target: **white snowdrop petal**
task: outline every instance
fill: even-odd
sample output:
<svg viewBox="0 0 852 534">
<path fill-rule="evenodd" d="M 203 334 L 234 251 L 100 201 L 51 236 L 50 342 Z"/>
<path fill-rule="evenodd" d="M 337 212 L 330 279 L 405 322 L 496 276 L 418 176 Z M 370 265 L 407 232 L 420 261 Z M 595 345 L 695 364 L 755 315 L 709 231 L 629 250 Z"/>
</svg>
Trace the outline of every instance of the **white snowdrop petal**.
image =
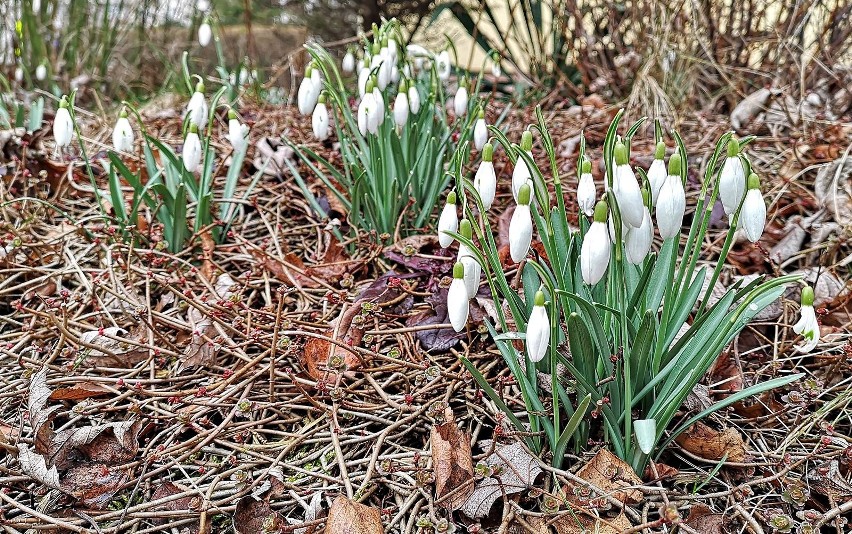
<svg viewBox="0 0 852 534">
<path fill-rule="evenodd" d="M 469 310 L 469 302 L 467 290 L 463 279 L 456 279 L 454 278 L 448 291 L 447 304 L 447 311 L 450 322 L 456 332 L 461 332 L 464 328 L 468 318 Z"/>
<path fill-rule="evenodd" d="M 527 326 L 526 337 L 527 356 L 534 362 L 538 362 L 542 360 L 546 354 L 549 345 L 550 331 L 550 322 L 545 306 L 539 306 L 537 305 L 533 307 Z"/>
<path fill-rule="evenodd" d="M 448 247 L 453 241 L 453 237 L 445 232 L 457 232 L 459 223 L 457 213 L 456 204 L 446 203 L 443 209 L 438 222 L 438 237 L 439 243 L 442 248 Z"/>
<path fill-rule="evenodd" d="M 474 182 L 474 186 L 480 196 L 484 210 L 490 209 L 496 194 L 496 174 L 493 166 L 493 162 L 489 161 L 482 161 L 479 166 L 475 175 Z"/>
<path fill-rule="evenodd" d="M 748 239 L 753 243 L 759 240 L 764 230 L 766 219 L 766 206 L 759 189 L 750 189 L 746 195 L 740 215 L 740 221 Z"/>
<path fill-rule="evenodd" d="M 605 223 L 594 221 L 590 227 L 583 240 L 580 257 L 581 268 L 581 272 L 584 282 L 589 285 L 593 285 L 599 282 L 605 273 L 609 263 L 611 244 L 607 228 Z"/>
<path fill-rule="evenodd" d="M 509 235 L 510 255 L 513 261 L 517 263 L 524 259 L 529 251 L 532 238 L 532 223 L 529 205 L 517 205 L 510 221 L 509 230 Z"/>
</svg>

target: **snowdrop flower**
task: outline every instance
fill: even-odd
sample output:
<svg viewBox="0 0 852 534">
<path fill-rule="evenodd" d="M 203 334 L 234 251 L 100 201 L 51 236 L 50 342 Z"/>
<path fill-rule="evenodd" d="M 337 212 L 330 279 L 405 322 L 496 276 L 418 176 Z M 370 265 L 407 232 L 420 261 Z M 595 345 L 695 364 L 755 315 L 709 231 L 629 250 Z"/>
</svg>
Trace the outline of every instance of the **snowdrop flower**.
<svg viewBox="0 0 852 534">
<path fill-rule="evenodd" d="M 381 55 L 381 62 L 378 71 L 377 81 L 379 90 L 383 92 L 391 81 L 391 68 L 392 64 L 390 60 Z"/>
<path fill-rule="evenodd" d="M 41 62 L 36 68 L 35 74 L 38 81 L 43 81 L 46 79 L 47 73 L 47 68 L 45 64 Z"/>
<path fill-rule="evenodd" d="M 456 205 L 456 193 L 452 191 L 448 194 L 446 203 L 439 218 L 438 225 L 438 237 L 439 243 L 442 248 L 447 248 L 453 241 L 453 237 L 445 232 L 457 232 L 459 224 Z"/>
<path fill-rule="evenodd" d="M 719 180 L 719 195 L 726 215 L 730 218 L 738 208 L 743 199 L 745 192 L 746 180 L 743 164 L 739 157 L 739 144 L 737 140 L 732 137 L 729 141 L 727 149 L 728 155 L 723 165 Z"/>
<path fill-rule="evenodd" d="M 596 190 L 591 170 L 591 162 L 586 156 L 581 166 L 581 172 L 577 192 L 577 200 L 581 211 L 587 216 L 592 216 L 596 199 Z"/>
<path fill-rule="evenodd" d="M 680 174 L 681 170 L 681 156 L 677 152 L 670 157 L 668 174 L 659 192 L 656 205 L 656 219 L 661 237 L 665 240 L 679 235 L 682 224 L 686 206 L 685 193 Z"/>
<path fill-rule="evenodd" d="M 183 163 L 188 172 L 193 173 L 196 171 L 201 161 L 201 154 L 202 148 L 198 133 L 198 127 L 195 123 L 191 123 L 190 128 L 183 145 L 182 154 Z"/>
<path fill-rule="evenodd" d="M 202 80 L 196 84 L 195 90 L 189 102 L 185 113 L 185 117 L 188 117 L 190 122 L 200 126 L 207 124 L 208 116 L 208 105 L 204 96 L 205 86 Z"/>
<path fill-rule="evenodd" d="M 362 97 L 366 94 L 366 84 L 369 79 L 370 75 L 370 68 L 365 67 L 359 70 L 358 81 L 359 96 Z"/>
<path fill-rule="evenodd" d="M 583 239 L 580 256 L 581 272 L 584 282 L 589 285 L 593 285 L 599 282 L 607 270 L 610 257 L 611 242 L 606 223 L 608 212 L 608 207 L 605 201 L 599 201 L 595 207 L 593 222 Z"/>
<path fill-rule="evenodd" d="M 70 114 L 68 101 L 65 95 L 60 101 L 59 108 L 55 115 L 53 126 L 53 134 L 58 148 L 63 148 L 69 146 L 74 132 L 74 125 Z"/>
<path fill-rule="evenodd" d="M 615 145 L 614 152 L 616 165 L 613 175 L 613 193 L 616 198 L 622 219 L 627 224 L 635 228 L 642 226 L 644 212 L 641 191 L 634 172 L 628 162 L 628 156 L 627 149 L 623 142 L 619 141 Z"/>
<path fill-rule="evenodd" d="M 419 113 L 421 105 L 420 95 L 416 86 L 413 82 L 408 89 L 408 94 L 409 108 L 411 113 L 415 115 Z"/>
<path fill-rule="evenodd" d="M 375 118 L 377 127 L 383 123 L 385 118 L 385 114 L 386 108 L 383 94 L 378 87 L 374 87 L 373 92 L 374 100 L 376 105 L 375 108 Z M 372 133 L 376 133 L 374 130 Z"/>
<path fill-rule="evenodd" d="M 518 196 L 518 202 L 510 222 L 508 234 L 510 249 L 510 256 L 514 262 L 518 263 L 525 258 L 530 248 L 532 237 L 532 223 L 530 209 L 531 189 L 530 184 L 523 184 L 520 189 Z"/>
<path fill-rule="evenodd" d="M 480 197 L 484 210 L 490 209 L 496 194 L 496 176 L 492 160 L 493 158 L 493 145 L 489 143 L 485 143 L 482 149 L 482 159 L 475 175 L 473 184 Z"/>
<path fill-rule="evenodd" d="M 349 74 L 353 72 L 355 68 L 355 56 L 351 50 L 347 50 L 347 51 L 342 61 L 342 68 L 343 72 Z"/>
<path fill-rule="evenodd" d="M 424 58 L 430 57 L 431 55 L 427 49 L 422 46 L 415 44 L 410 44 L 406 46 L 407 55 L 410 57 L 415 58 L 419 57 Z"/>
<path fill-rule="evenodd" d="M 652 206 L 655 206 L 661 189 L 667 177 L 666 167 L 664 161 L 666 146 L 664 142 L 660 141 L 656 147 L 654 159 L 647 172 L 647 176 L 650 184 L 651 192 Z"/>
<path fill-rule="evenodd" d="M 466 78 L 463 77 L 456 92 L 454 100 L 454 112 L 457 118 L 463 117 L 467 113 L 468 99 L 468 91 L 466 86 L 467 82 Z"/>
<path fill-rule="evenodd" d="M 759 180 L 756 174 L 752 173 L 748 179 L 748 191 L 745 197 L 740 215 L 739 221 L 745 231 L 747 237 L 751 242 L 755 242 L 759 240 L 763 232 L 766 221 L 766 206 L 760 190 L 760 185 Z"/>
<path fill-rule="evenodd" d="M 798 350 L 806 353 L 811 351 L 818 345 L 820 334 L 820 326 L 818 322 L 814 308 L 814 292 L 811 286 L 807 285 L 802 289 L 801 300 L 801 318 L 793 327 L 794 332 L 803 336 L 805 343 L 799 346 Z"/>
<path fill-rule="evenodd" d="M 393 112 L 394 114 L 394 122 L 401 130 L 407 123 L 410 111 L 406 82 L 402 81 L 399 86 L 398 93 L 395 100 Z"/>
<path fill-rule="evenodd" d="M 496 78 L 501 77 L 500 55 L 495 51 L 492 55 L 491 72 L 492 76 Z"/>
<path fill-rule="evenodd" d="M 199 11 L 204 12 L 208 10 L 209 8 L 209 4 L 208 0 L 198 0 L 196 6 L 198 10 Z"/>
<path fill-rule="evenodd" d="M 530 170 L 527 165 L 526 160 L 519 155 L 514 168 L 512 178 L 512 191 L 516 202 L 518 202 L 520 188 L 525 184 L 529 183 L 531 188 L 533 187 Z M 521 143 L 521 149 L 531 155 L 532 145 L 532 133 L 528 130 L 523 132 Z"/>
<path fill-rule="evenodd" d="M 634 228 L 629 228 L 625 238 L 625 251 L 628 262 L 634 265 L 639 265 L 644 261 L 650 250 L 653 239 L 653 226 L 649 210 L 647 206 L 650 199 L 650 195 L 647 190 L 643 190 L 643 195 L 645 202 L 642 224 L 638 227 Z"/>
<path fill-rule="evenodd" d="M 393 36 L 388 39 L 387 47 L 391 58 L 394 62 L 398 59 L 399 47 L 397 41 Z"/>
<path fill-rule="evenodd" d="M 534 305 L 527 325 L 526 336 L 526 341 L 527 355 L 530 360 L 537 363 L 543 359 L 546 354 L 548 348 L 550 336 L 550 323 L 545 303 L 545 296 L 542 290 L 538 290 L 535 295 L 534 300 Z"/>
<path fill-rule="evenodd" d="M 305 77 L 301 81 L 298 91 L 297 96 L 298 109 L 302 115 L 307 115 L 313 112 L 316 105 L 319 94 L 322 88 L 318 72 L 310 63 L 306 69 Z"/>
<path fill-rule="evenodd" d="M 368 84 L 369 90 L 364 96 L 359 104 L 358 113 L 358 125 L 361 135 L 365 136 L 369 133 L 375 134 L 378 130 L 379 123 L 378 116 L 379 105 L 376 101 L 372 86 L 372 80 Z"/>
<path fill-rule="evenodd" d="M 312 127 L 315 138 L 320 141 L 326 140 L 329 136 L 329 116 L 327 107 L 325 101 L 325 92 L 323 92 L 318 99 L 318 103 L 313 112 L 312 117 Z"/>
<path fill-rule="evenodd" d="M 199 44 L 203 47 L 207 47 L 211 41 L 212 35 L 212 29 L 207 18 L 205 18 L 198 30 L 198 38 Z"/>
<path fill-rule="evenodd" d="M 24 75 L 23 70 L 20 66 L 17 66 L 14 71 L 14 78 L 16 82 L 21 83 L 23 80 Z"/>
<path fill-rule="evenodd" d="M 481 150 L 488 140 L 488 128 L 486 123 L 484 110 L 480 107 L 478 111 L 478 117 L 475 122 L 473 136 L 474 144 L 477 150 Z"/>
<path fill-rule="evenodd" d="M 437 55 L 435 60 L 438 76 L 442 81 L 446 81 L 449 77 L 451 73 L 451 66 L 449 53 L 446 49 Z"/>
<path fill-rule="evenodd" d="M 448 290 L 447 303 L 447 313 L 451 324 L 456 332 L 461 332 L 464 328 L 468 318 L 469 310 L 469 301 L 464 281 L 464 265 L 460 262 L 456 262 L 453 268 L 453 280 Z"/>
<path fill-rule="evenodd" d="M 228 114 L 229 120 L 229 127 L 228 140 L 232 146 L 234 151 L 237 152 L 244 150 L 247 146 L 248 142 L 248 133 L 249 129 L 247 125 L 241 124 L 234 109 L 230 109 Z"/>
<path fill-rule="evenodd" d="M 112 138 L 114 150 L 118 152 L 132 152 L 133 150 L 134 137 L 132 128 L 129 122 L 127 111 L 123 108 L 114 128 Z"/>
<path fill-rule="evenodd" d="M 482 269 L 476 258 L 470 248 L 465 244 L 460 242 L 457 261 L 461 262 L 465 267 L 464 279 L 468 297 L 470 299 L 474 298 L 478 292 Z M 460 235 L 469 240 L 472 240 L 472 230 L 471 223 L 466 219 L 461 219 L 459 230 Z"/>
</svg>

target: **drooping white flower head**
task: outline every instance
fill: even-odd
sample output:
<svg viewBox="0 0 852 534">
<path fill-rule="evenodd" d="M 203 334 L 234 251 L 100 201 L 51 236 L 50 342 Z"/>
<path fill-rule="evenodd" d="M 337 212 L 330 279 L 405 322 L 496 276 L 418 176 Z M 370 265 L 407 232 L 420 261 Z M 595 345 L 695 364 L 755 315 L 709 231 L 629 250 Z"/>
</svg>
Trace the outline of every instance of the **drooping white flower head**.
<svg viewBox="0 0 852 534">
<path fill-rule="evenodd" d="M 212 28 L 207 18 L 206 17 L 200 26 L 199 25 L 198 32 L 198 39 L 200 46 L 204 47 L 208 46 L 212 38 Z"/>
<path fill-rule="evenodd" d="M 496 51 L 492 53 L 491 62 L 491 73 L 493 77 L 497 78 L 501 76 L 500 55 Z"/>
<path fill-rule="evenodd" d="M 793 327 L 794 332 L 803 336 L 804 340 L 803 344 L 797 347 L 799 351 L 807 353 L 813 350 L 819 342 L 820 334 L 820 326 L 814 308 L 814 292 L 811 286 L 807 285 L 802 289 L 801 300 L 801 315 L 800 319 Z"/>
<path fill-rule="evenodd" d="M 655 206 L 661 189 L 668 176 L 664 160 L 666 147 L 664 142 L 660 141 L 656 147 L 654 159 L 647 172 L 647 176 L 650 184 L 652 199 L 652 206 Z"/>
<path fill-rule="evenodd" d="M 469 299 L 474 298 L 478 292 L 482 268 L 469 246 L 460 241 L 457 261 L 461 262 L 465 267 L 464 278 L 465 285 Z M 468 240 L 472 240 L 472 230 L 471 223 L 466 219 L 462 219 L 459 225 L 459 234 Z"/>
<path fill-rule="evenodd" d="M 526 333 L 526 341 L 527 357 L 532 361 L 537 363 L 545 357 L 549 344 L 551 331 L 550 326 L 550 322 L 545 304 L 545 294 L 540 290 L 535 293 L 534 304 L 527 326 Z"/>
<path fill-rule="evenodd" d="M 354 73 L 355 65 L 355 56 L 351 50 L 347 50 L 342 61 L 342 69 L 344 73 L 349 74 Z"/>
<path fill-rule="evenodd" d="M 587 216 L 592 216 L 596 199 L 596 189 L 591 171 L 591 162 L 586 156 L 581 165 L 581 171 L 577 191 L 577 199 L 580 210 Z"/>
<path fill-rule="evenodd" d="M 17 66 L 14 71 L 14 78 L 16 82 L 20 83 L 23 81 L 24 75 L 23 68 L 19 66 Z"/>
<path fill-rule="evenodd" d="M 370 77 L 370 69 L 366 67 L 359 69 L 358 80 L 359 97 L 363 97 L 366 92 L 366 86 L 368 81 Z"/>
<path fill-rule="evenodd" d="M 246 149 L 248 142 L 248 137 L 249 129 L 247 125 L 241 124 L 234 109 L 230 109 L 228 114 L 229 120 L 229 125 L 228 142 L 232 145 L 234 152 L 239 152 Z"/>
<path fill-rule="evenodd" d="M 474 186 L 480 197 L 484 209 L 488 211 L 493 203 L 496 192 L 496 175 L 493 163 L 493 146 L 489 143 L 485 143 L 482 149 L 482 159 L 475 175 L 474 180 Z"/>
<path fill-rule="evenodd" d="M 457 118 L 460 118 L 467 114 L 467 110 L 469 97 L 468 96 L 467 81 L 465 77 L 462 77 L 454 99 L 454 112 Z"/>
<path fill-rule="evenodd" d="M 308 64 L 305 75 L 300 84 L 297 95 L 297 101 L 299 112 L 303 115 L 308 115 L 312 113 L 316 105 L 319 94 L 322 88 L 320 81 L 319 87 L 315 87 L 317 80 L 314 74 L 316 70 L 312 64 Z"/>
<path fill-rule="evenodd" d="M 438 225 L 438 237 L 439 243 L 442 248 L 446 248 L 452 243 L 454 238 L 445 232 L 457 232 L 459 224 L 456 203 L 456 193 L 452 190 L 447 196 L 446 203 L 439 218 Z"/>
<path fill-rule="evenodd" d="M 402 81 L 399 86 L 398 93 L 395 100 L 393 111 L 395 124 L 401 129 L 407 124 L 410 112 L 410 108 L 406 82 Z"/>
<path fill-rule="evenodd" d="M 580 257 L 582 280 L 589 285 L 594 285 L 602 279 L 607 269 L 611 251 L 611 243 L 607 225 L 608 207 L 606 201 L 599 201 L 595 207 L 593 221 L 583 240 Z"/>
<path fill-rule="evenodd" d="M 63 96 L 60 103 L 54 119 L 53 128 L 53 134 L 58 148 L 63 148 L 70 145 L 74 131 L 74 125 L 70 114 L 68 101 L 66 96 Z"/>
<path fill-rule="evenodd" d="M 665 240 L 678 236 L 681 230 L 686 204 L 685 193 L 680 174 L 681 170 L 681 156 L 677 152 L 670 157 L 668 174 L 659 192 L 656 207 L 656 219 L 661 237 Z"/>
<path fill-rule="evenodd" d="M 464 280 L 464 265 L 460 262 L 456 262 L 453 268 L 453 279 L 448 291 L 447 302 L 447 311 L 448 317 L 453 328 L 457 332 L 461 332 L 464 328 L 468 318 L 469 310 L 469 300 L 467 291 Z"/>
<path fill-rule="evenodd" d="M 421 106 L 420 94 L 415 84 L 412 82 L 411 86 L 408 89 L 408 96 L 410 112 L 415 115 L 419 113 Z"/>
<path fill-rule="evenodd" d="M 532 189 L 534 184 L 531 177 L 531 172 L 527 165 L 526 160 L 519 155 L 514 168 L 512 178 L 512 191 L 516 202 L 518 202 L 520 188 L 525 184 L 529 184 Z M 530 154 L 532 149 L 532 132 L 528 130 L 523 132 L 520 146 L 522 150 Z M 534 199 L 534 190 L 532 196 Z"/>
<path fill-rule="evenodd" d="M 732 137 L 728 143 L 727 150 L 728 156 L 725 161 L 722 168 L 719 180 L 719 196 L 726 214 L 730 219 L 739 207 L 745 194 L 746 186 L 746 178 L 743 164 L 739 156 L 740 149 L 738 141 Z"/>
<path fill-rule="evenodd" d="M 377 77 L 377 86 L 380 91 L 384 91 L 391 81 L 392 71 L 392 61 L 384 54 L 380 54 L 381 60 Z"/>
<path fill-rule="evenodd" d="M 752 242 L 757 242 L 760 238 L 763 232 L 766 221 L 766 207 L 765 202 L 761 194 L 759 180 L 756 174 L 752 173 L 748 179 L 748 191 L 743 202 L 741 211 L 739 217 L 739 221 L 746 234 L 747 238 Z"/>
<path fill-rule="evenodd" d="M 114 128 L 112 138 L 114 150 L 118 152 L 132 152 L 133 150 L 134 137 L 132 128 L 128 119 L 128 115 L 126 109 L 123 108 Z"/>
<path fill-rule="evenodd" d="M 625 250 L 627 261 L 634 265 L 639 265 L 644 261 L 650 251 L 653 240 L 653 226 L 649 210 L 645 205 L 642 224 L 637 228 L 630 227 L 625 237 Z M 647 202 L 650 202 L 650 195 L 647 191 L 643 191 L 643 197 L 647 196 Z"/>
<path fill-rule="evenodd" d="M 613 175 L 613 193 L 617 201 L 623 222 L 637 229 L 642 224 L 644 211 L 641 191 L 634 172 L 629 164 L 627 149 L 623 142 L 619 141 L 615 144 L 614 152 L 616 164 Z"/>
<path fill-rule="evenodd" d="M 183 144 L 182 155 L 183 162 L 185 167 L 188 172 L 193 173 L 198 169 L 201 161 L 201 155 L 202 149 L 200 139 L 198 133 L 198 127 L 195 123 L 191 123 L 189 130 Z"/>
<path fill-rule="evenodd" d="M 329 115 L 325 100 L 325 94 L 322 93 L 314 110 L 312 116 L 312 128 L 315 138 L 320 141 L 324 141 L 329 137 L 330 131 Z"/>
<path fill-rule="evenodd" d="M 36 79 L 39 81 L 43 81 L 46 79 L 47 75 L 47 68 L 45 64 L 41 62 L 36 68 L 35 75 L 36 73 Z"/>
<path fill-rule="evenodd" d="M 196 85 L 195 90 L 189 102 L 184 116 L 188 118 L 190 122 L 202 127 L 207 124 L 209 108 L 204 94 L 205 88 L 203 81 L 199 80 Z"/>
<path fill-rule="evenodd" d="M 530 208 L 531 195 L 532 191 L 530 184 L 523 184 L 519 190 L 518 199 L 518 203 L 512 216 L 509 227 L 508 234 L 510 250 L 510 255 L 513 261 L 518 263 L 525 258 L 529 251 L 532 239 L 532 233 L 533 229 Z"/>
<path fill-rule="evenodd" d="M 359 131 L 362 136 L 366 136 L 369 133 L 374 133 L 378 127 L 375 116 L 377 107 L 371 86 L 372 82 L 368 81 L 368 85 L 369 89 L 361 99 L 359 103 L 357 114 L 357 119 Z"/>
<path fill-rule="evenodd" d="M 485 113 L 481 106 L 478 111 L 478 116 L 476 122 L 475 120 L 473 135 L 474 144 L 477 150 L 482 150 L 483 147 L 488 140 L 489 134 L 487 124 L 485 120 Z"/>
<path fill-rule="evenodd" d="M 446 81 L 449 77 L 451 73 L 451 65 L 449 53 L 446 49 L 437 55 L 435 59 L 437 72 L 439 77 L 442 81 Z"/>
</svg>

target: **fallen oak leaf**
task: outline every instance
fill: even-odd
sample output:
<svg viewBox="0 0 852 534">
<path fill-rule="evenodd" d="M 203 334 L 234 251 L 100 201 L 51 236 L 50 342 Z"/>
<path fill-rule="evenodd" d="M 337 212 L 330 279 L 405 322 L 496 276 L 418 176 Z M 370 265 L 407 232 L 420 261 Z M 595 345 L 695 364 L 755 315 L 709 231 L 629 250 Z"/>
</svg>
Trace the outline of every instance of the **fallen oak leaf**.
<svg viewBox="0 0 852 534">
<path fill-rule="evenodd" d="M 328 514 L 325 530 L 325 534 L 383 534 L 384 531 L 379 510 L 350 500 L 343 496 L 339 496 L 334 500 Z"/>
<path fill-rule="evenodd" d="M 445 411 L 445 423 L 434 426 L 431 433 L 431 446 L 437 499 L 436 503 L 452 511 L 458 509 L 467 501 L 474 489 L 474 472 L 469 435 L 458 428 L 451 408 L 447 407 Z"/>
</svg>

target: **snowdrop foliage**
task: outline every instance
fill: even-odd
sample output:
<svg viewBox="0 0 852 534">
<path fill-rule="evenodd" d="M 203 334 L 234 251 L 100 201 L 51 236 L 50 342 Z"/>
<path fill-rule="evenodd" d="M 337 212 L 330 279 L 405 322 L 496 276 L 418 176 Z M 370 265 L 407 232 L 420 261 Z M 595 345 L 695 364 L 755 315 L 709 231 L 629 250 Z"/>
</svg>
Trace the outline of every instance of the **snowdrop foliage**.
<svg viewBox="0 0 852 534">
<path fill-rule="evenodd" d="M 54 119 L 53 128 L 53 134 L 58 148 L 63 148 L 70 145 L 74 131 L 74 124 L 69 109 L 69 105 L 67 97 L 63 96 L 60 103 Z"/>
<path fill-rule="evenodd" d="M 814 289 L 810 286 L 805 286 L 802 291 L 801 296 L 801 300 L 800 319 L 793 327 L 794 332 L 801 335 L 804 339 L 804 343 L 797 348 L 802 352 L 810 352 L 819 344 L 820 330 L 820 326 L 814 308 Z"/>
<path fill-rule="evenodd" d="M 128 115 L 126 109 L 122 109 L 122 110 L 114 128 L 112 139 L 114 149 L 118 152 L 132 152 L 134 140 L 133 131 L 128 119 Z"/>
</svg>

